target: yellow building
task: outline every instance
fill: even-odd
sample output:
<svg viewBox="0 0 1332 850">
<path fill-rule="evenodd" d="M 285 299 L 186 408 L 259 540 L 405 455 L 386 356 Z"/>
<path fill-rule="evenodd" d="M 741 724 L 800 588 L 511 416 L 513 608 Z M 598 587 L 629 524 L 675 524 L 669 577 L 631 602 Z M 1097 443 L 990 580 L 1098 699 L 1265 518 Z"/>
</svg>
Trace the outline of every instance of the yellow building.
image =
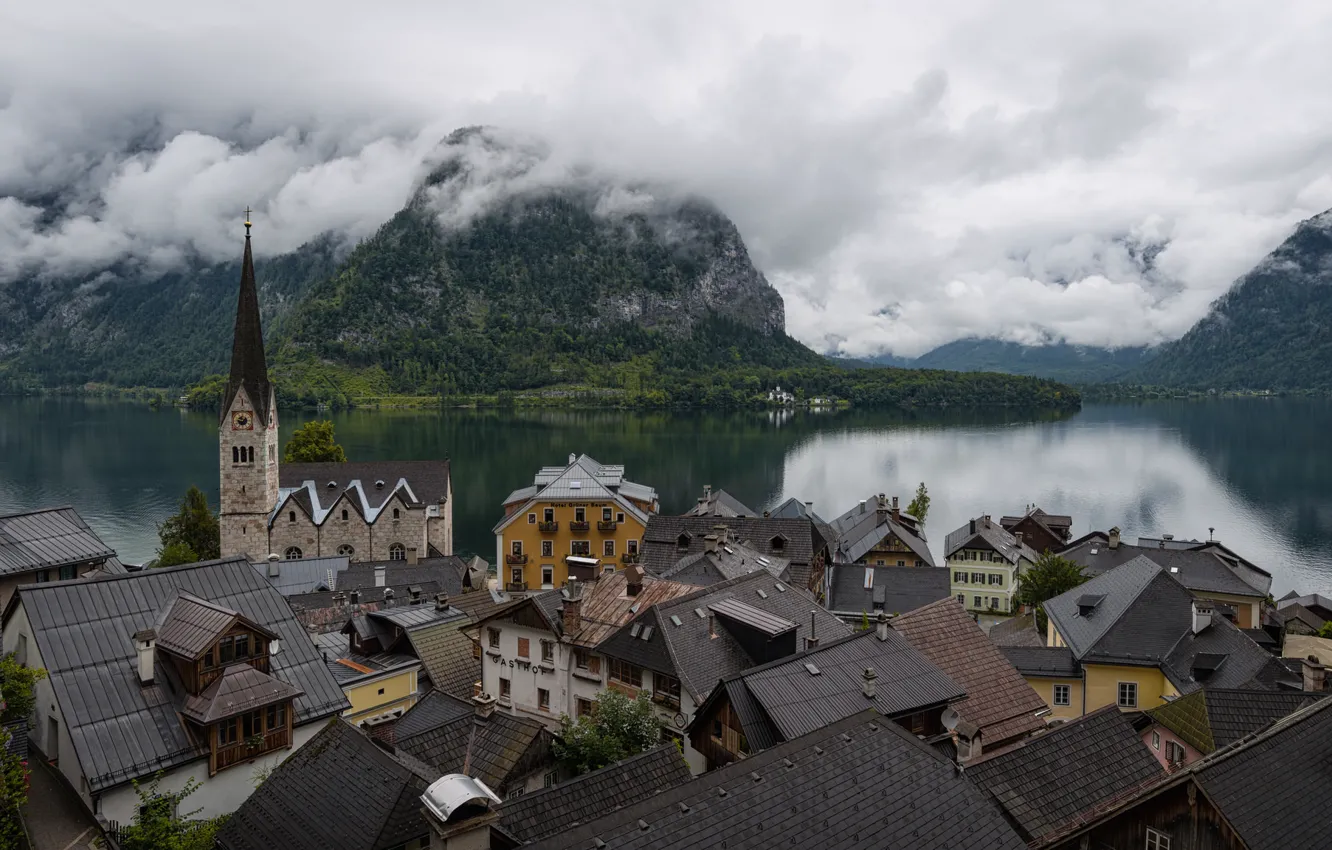
<svg viewBox="0 0 1332 850">
<path fill-rule="evenodd" d="M 1072 663 L 1059 666 L 1062 673 L 1078 672 L 1083 695 L 1083 706 L 1063 706 L 1070 716 L 1078 716 L 1112 704 L 1124 710 L 1149 710 L 1201 687 L 1274 689 L 1284 687 L 1300 688 L 1300 679 L 1215 609 L 1213 601 L 1195 597 L 1171 574 L 1147 557 L 1136 557 L 1043 604 L 1048 617 L 1046 644 L 1049 649 L 1063 648 Z M 1072 685 L 1071 681 L 1050 677 L 1052 703 L 1054 681 Z"/>
<path fill-rule="evenodd" d="M 1066 647 L 1026 646 L 1000 646 L 1002 653 L 1051 709 L 1049 719 L 1072 719 L 1084 714 L 1084 693 L 1082 671 L 1071 651 Z"/>
<path fill-rule="evenodd" d="M 352 706 L 342 713 L 344 718 L 355 725 L 362 725 L 368 728 L 397 719 L 417 702 L 419 694 L 419 677 L 422 667 L 420 660 L 410 655 L 391 653 L 360 654 L 350 648 L 347 636 L 341 633 L 318 635 L 315 639 L 324 659 Z"/>
<path fill-rule="evenodd" d="M 602 464 L 585 455 L 570 455 L 566 467 L 544 467 L 536 474 L 533 485 L 514 491 L 504 502 L 504 517 L 494 528 L 501 582 L 508 590 L 531 590 L 563 586 L 570 574 L 586 580 L 603 571 L 610 571 L 638 559 L 643 534 L 650 516 L 658 512 L 659 504 L 655 489 L 624 479 L 624 466 Z"/>
</svg>

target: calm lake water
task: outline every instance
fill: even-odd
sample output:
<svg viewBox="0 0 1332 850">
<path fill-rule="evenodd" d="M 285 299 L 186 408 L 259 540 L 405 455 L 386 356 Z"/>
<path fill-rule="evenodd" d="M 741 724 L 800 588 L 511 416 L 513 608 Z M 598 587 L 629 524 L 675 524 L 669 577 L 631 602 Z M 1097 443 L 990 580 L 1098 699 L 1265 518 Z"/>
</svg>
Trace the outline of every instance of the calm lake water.
<svg viewBox="0 0 1332 850">
<path fill-rule="evenodd" d="M 907 501 L 918 482 L 925 481 L 933 498 L 927 530 L 937 558 L 947 532 L 975 514 L 1016 512 L 1031 502 L 1074 517 L 1074 535 L 1118 524 L 1127 538 L 1165 533 L 1205 540 L 1209 532 L 1274 574 L 1274 591 L 1332 592 L 1332 401 L 1256 400 L 1092 405 L 1064 417 L 995 413 L 912 414 L 852 411 L 820 414 L 634 414 L 615 412 L 352 412 L 333 415 L 339 439 L 353 459 L 452 458 L 458 548 L 493 559 L 492 526 L 500 515 L 500 502 L 512 489 L 527 485 L 539 465 L 561 463 L 571 451 L 626 465 L 628 478 L 657 487 L 665 511 L 679 513 L 692 505 L 706 483 L 726 489 L 757 510 L 796 495 L 828 519 L 873 493 L 897 494 Z M 153 557 L 156 527 L 191 483 L 201 486 L 217 504 L 216 415 L 73 399 L 0 399 L 0 513 L 70 503 L 130 563 Z M 289 412 L 282 425 L 285 433 L 310 416 Z"/>
</svg>

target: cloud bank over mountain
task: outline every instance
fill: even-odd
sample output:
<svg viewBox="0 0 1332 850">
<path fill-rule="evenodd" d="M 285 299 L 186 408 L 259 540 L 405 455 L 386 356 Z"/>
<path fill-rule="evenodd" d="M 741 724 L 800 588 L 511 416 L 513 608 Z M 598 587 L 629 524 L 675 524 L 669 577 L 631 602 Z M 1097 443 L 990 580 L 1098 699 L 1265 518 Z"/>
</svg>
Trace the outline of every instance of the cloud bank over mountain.
<svg viewBox="0 0 1332 850">
<path fill-rule="evenodd" d="M 460 223 L 495 196 L 543 181 L 590 179 L 623 187 L 602 196 L 608 214 L 650 205 L 642 185 L 708 196 L 737 223 L 760 267 L 785 296 L 789 332 L 822 351 L 914 355 L 963 336 L 1114 346 L 1147 344 L 1181 335 L 1234 279 L 1284 238 L 1296 221 L 1332 206 L 1331 10 L 1323 4 L 1097 3 L 810 4 L 755 2 L 445 4 L 401 1 L 373 6 L 339 0 L 186 5 L 147 0 L 122 9 L 54 0 L 0 11 L 0 285 L 27 276 L 89 274 L 114 262 L 136 262 L 148 273 L 188 261 L 234 257 L 240 212 L 251 203 L 262 253 L 284 252 L 327 230 L 358 241 L 400 208 L 436 162 L 440 140 L 456 127 L 483 124 L 510 129 L 535 159 L 517 178 L 491 157 L 479 162 L 502 178 L 494 187 L 473 183 L 443 207 Z"/>
</svg>

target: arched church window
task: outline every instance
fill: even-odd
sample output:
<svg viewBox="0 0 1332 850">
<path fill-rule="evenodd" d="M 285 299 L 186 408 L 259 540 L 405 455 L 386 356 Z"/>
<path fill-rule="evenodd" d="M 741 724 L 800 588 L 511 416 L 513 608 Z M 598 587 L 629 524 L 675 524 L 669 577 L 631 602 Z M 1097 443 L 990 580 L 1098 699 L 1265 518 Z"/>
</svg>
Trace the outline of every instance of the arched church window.
<svg viewBox="0 0 1332 850">
<path fill-rule="evenodd" d="M 348 544 L 343 544 L 337 548 L 336 552 L 338 555 L 350 557 L 354 555 L 355 553 L 354 547 Z"/>
<path fill-rule="evenodd" d="M 344 522 L 348 520 L 348 512 L 345 508 L 341 512 L 341 518 Z"/>
<path fill-rule="evenodd" d="M 254 461 L 254 447 L 250 445 L 247 449 L 248 462 L 253 463 Z"/>
<path fill-rule="evenodd" d="M 284 553 L 284 558 L 288 560 L 294 560 L 301 559 L 303 556 L 302 550 L 298 547 L 293 546 L 286 549 Z"/>
<path fill-rule="evenodd" d="M 289 511 L 289 522 L 294 523 L 296 520 L 296 516 L 294 511 Z"/>
<path fill-rule="evenodd" d="M 232 452 L 233 456 L 233 463 L 240 463 L 239 448 L 237 447 L 233 446 Z"/>
<path fill-rule="evenodd" d="M 389 560 L 405 560 L 405 546 L 400 543 L 394 543 L 389 548 Z"/>
<path fill-rule="evenodd" d="M 392 518 L 396 520 L 400 518 L 400 510 L 395 507 L 392 513 Z"/>
</svg>

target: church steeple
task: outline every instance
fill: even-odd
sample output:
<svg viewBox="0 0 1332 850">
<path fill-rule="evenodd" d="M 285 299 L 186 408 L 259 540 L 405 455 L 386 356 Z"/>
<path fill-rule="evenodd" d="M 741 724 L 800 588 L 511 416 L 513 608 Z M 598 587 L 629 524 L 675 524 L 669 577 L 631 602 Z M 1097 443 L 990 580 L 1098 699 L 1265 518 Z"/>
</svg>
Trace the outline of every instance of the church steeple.
<svg viewBox="0 0 1332 850">
<path fill-rule="evenodd" d="M 255 409 L 257 426 L 264 427 L 270 422 L 272 390 L 267 371 L 251 245 L 249 212 L 247 207 L 245 226 L 246 230 L 240 288 L 238 299 L 230 372 L 221 412 L 223 420 L 227 417 L 238 391 L 243 387 Z"/>
</svg>

